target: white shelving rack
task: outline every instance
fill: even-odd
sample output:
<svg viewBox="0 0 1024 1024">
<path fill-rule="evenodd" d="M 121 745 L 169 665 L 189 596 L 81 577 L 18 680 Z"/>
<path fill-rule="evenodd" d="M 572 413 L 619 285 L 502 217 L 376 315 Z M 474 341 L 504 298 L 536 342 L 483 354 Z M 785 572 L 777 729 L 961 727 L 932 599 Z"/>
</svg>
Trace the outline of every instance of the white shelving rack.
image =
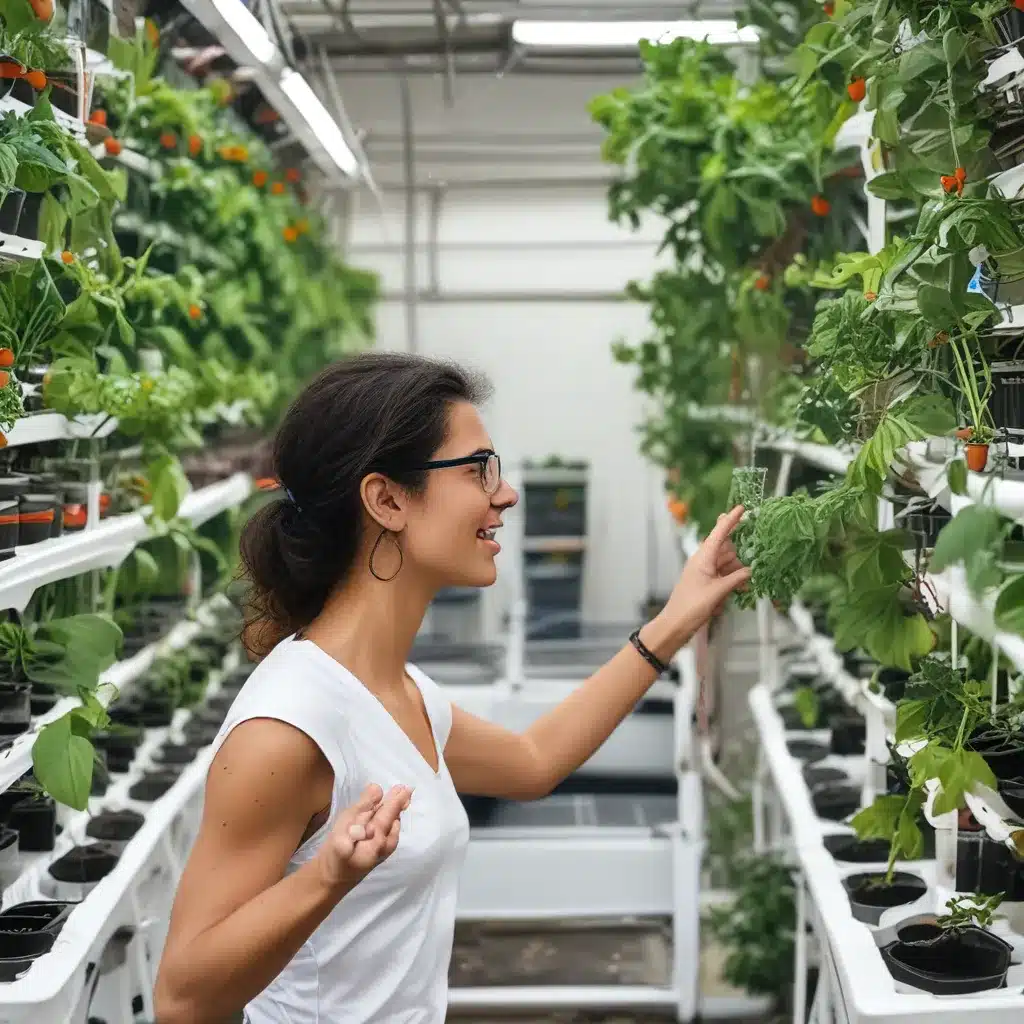
<svg viewBox="0 0 1024 1024">
<path fill-rule="evenodd" d="M 52 852 L 22 855 L 22 871 L 16 882 L 3 891 L 3 909 L 29 900 L 53 898 L 46 868 L 75 845 L 87 842 L 86 826 L 98 809 L 135 811 L 146 816 L 143 825 L 122 851 L 115 867 L 74 907 L 50 952 L 38 958 L 20 979 L 0 985 L 0 1019 L 6 1024 L 72 1024 L 89 1016 L 101 1016 L 110 1024 L 132 1024 L 136 1019 L 132 998 L 143 997 L 143 1019 L 153 1019 L 152 995 L 155 970 L 166 934 L 170 906 L 185 857 L 198 829 L 203 784 L 212 748 L 202 749 L 165 794 L 151 803 L 132 800 L 128 791 L 145 772 L 159 767 L 152 755 L 163 742 L 178 735 L 192 713 L 179 710 L 170 728 L 148 730 L 129 773 L 114 782 L 103 796 L 91 798 L 89 808 L 68 818 Z M 149 648 L 108 674 L 126 689 L 147 670 L 159 650 Z M 158 648 L 183 647 L 198 632 L 199 624 L 188 623 L 177 628 Z M 237 657 L 229 659 L 211 681 L 207 693 L 215 696 L 224 675 L 238 666 Z"/>
</svg>

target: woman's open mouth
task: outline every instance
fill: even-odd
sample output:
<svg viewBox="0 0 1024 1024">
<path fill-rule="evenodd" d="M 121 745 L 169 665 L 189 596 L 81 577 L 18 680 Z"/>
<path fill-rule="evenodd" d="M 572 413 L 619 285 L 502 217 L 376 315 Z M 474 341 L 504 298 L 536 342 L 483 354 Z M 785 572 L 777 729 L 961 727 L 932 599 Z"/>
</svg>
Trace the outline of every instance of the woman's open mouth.
<svg viewBox="0 0 1024 1024">
<path fill-rule="evenodd" d="M 500 545 L 495 539 L 496 529 L 482 529 L 477 531 L 477 537 L 490 547 L 492 554 L 497 554 L 501 549 Z"/>
</svg>

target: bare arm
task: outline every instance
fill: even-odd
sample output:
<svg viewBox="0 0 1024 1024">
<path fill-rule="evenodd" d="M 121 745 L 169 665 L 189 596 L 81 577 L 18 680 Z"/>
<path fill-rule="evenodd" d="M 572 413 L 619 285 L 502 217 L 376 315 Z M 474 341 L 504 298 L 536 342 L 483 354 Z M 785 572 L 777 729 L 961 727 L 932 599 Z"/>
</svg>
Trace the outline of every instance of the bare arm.
<svg viewBox="0 0 1024 1024">
<path fill-rule="evenodd" d="M 453 724 L 444 752 L 455 786 L 461 793 L 521 800 L 543 797 L 594 754 L 641 699 L 658 675 L 629 643 L 567 697 L 520 734 L 481 719 L 457 707 L 453 709 Z M 736 587 L 744 585 L 750 574 L 739 563 L 727 537 L 740 519 L 741 508 L 722 518 L 699 552 L 690 560 L 665 610 L 640 631 L 640 640 L 663 661 L 671 659 Z"/>
<path fill-rule="evenodd" d="M 236 726 L 214 758 L 207 784 L 202 823 L 175 898 L 168 937 L 154 990 L 157 1024 L 214 1024 L 239 1011 L 275 978 L 344 895 L 362 878 L 366 871 L 340 871 L 338 859 L 319 855 L 288 877 L 283 877 L 286 864 L 299 845 L 311 819 L 331 803 L 333 771 L 315 743 L 302 732 L 278 720 L 256 719 Z M 381 801 L 379 788 L 339 818 L 339 825 L 364 824 L 364 834 L 371 835 Z"/>
</svg>

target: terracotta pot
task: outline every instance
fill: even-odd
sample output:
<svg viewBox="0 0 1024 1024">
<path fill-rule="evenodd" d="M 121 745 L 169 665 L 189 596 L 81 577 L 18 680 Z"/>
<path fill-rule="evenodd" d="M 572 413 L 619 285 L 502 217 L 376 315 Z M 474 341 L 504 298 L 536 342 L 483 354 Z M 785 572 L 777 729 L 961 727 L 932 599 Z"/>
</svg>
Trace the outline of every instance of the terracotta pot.
<svg viewBox="0 0 1024 1024">
<path fill-rule="evenodd" d="M 966 460 L 968 469 L 974 472 L 982 472 L 987 465 L 989 446 L 988 444 L 968 443 L 966 446 Z"/>
</svg>

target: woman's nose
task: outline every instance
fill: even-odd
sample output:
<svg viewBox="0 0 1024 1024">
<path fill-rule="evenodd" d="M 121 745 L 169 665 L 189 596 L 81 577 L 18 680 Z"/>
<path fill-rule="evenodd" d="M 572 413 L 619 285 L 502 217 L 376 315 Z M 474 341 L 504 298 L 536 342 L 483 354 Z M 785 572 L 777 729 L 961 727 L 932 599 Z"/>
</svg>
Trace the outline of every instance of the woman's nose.
<svg viewBox="0 0 1024 1024">
<path fill-rule="evenodd" d="M 519 493 L 511 487 L 507 480 L 502 479 L 501 485 L 492 499 L 492 504 L 505 508 L 509 508 L 515 506 L 519 500 Z"/>
</svg>

